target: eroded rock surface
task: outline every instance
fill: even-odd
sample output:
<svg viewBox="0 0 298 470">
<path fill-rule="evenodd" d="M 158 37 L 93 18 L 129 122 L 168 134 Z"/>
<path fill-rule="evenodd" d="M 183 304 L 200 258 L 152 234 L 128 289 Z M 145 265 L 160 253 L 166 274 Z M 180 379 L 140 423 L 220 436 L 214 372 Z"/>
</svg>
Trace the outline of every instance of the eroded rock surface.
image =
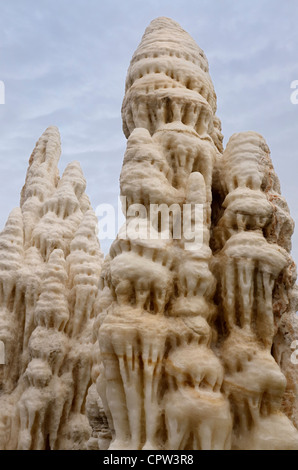
<svg viewBox="0 0 298 470">
<path fill-rule="evenodd" d="M 0 236 L 0 338 L 5 347 L 5 364 L 0 366 L 0 448 L 25 450 L 62 449 L 85 449 L 92 430 L 85 414 L 85 403 L 91 375 L 93 339 L 92 334 L 94 318 L 93 306 L 97 291 L 103 256 L 100 251 L 96 230 L 97 221 L 85 192 L 86 183 L 78 163 L 74 162 L 68 165 L 60 180 L 57 167 L 60 155 L 60 137 L 57 128 L 50 127 L 41 136 L 31 156 L 25 184 L 22 191 L 20 207 L 12 211 Z"/>
</svg>

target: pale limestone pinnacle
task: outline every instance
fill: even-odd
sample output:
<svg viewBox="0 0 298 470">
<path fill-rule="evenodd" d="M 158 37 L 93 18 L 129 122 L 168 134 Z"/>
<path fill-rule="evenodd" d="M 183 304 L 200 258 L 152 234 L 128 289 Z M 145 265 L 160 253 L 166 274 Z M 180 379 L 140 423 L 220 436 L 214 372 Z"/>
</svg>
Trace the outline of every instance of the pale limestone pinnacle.
<svg viewBox="0 0 298 470">
<path fill-rule="evenodd" d="M 291 292 L 295 279 L 295 269 L 288 253 L 293 226 L 287 207 L 280 194 L 279 182 L 273 168 L 269 149 L 263 137 L 255 132 L 243 132 L 232 135 L 223 154 L 220 120 L 215 116 L 216 98 L 204 54 L 185 31 L 175 22 L 167 18 L 156 18 L 147 28 L 129 66 L 122 109 L 123 129 L 128 140 L 120 180 L 121 194 L 126 197 L 128 208 L 140 203 L 148 210 L 142 220 L 143 234 L 151 225 L 148 214 L 150 203 L 180 206 L 185 219 L 193 223 L 193 214 L 185 215 L 184 202 L 203 204 L 202 245 L 195 251 L 188 251 L 187 239 L 174 237 L 174 214 L 171 236 L 166 240 L 123 239 L 123 227 L 112 246 L 102 274 L 101 293 L 102 304 L 98 306 L 98 334 L 101 364 L 101 371 L 96 380 L 97 390 L 112 430 L 111 449 L 298 449 L 298 433 L 291 421 L 297 422 L 297 401 L 294 387 L 289 384 L 270 351 L 279 331 L 280 342 L 276 346 L 275 356 L 284 347 L 279 323 L 291 306 Z M 289 357 L 288 353 L 284 371 L 289 377 Z M 131 214 L 126 226 L 134 220 Z"/>
<path fill-rule="evenodd" d="M 265 139 L 254 131 L 234 133 L 223 150 L 220 119 L 216 116 L 216 98 L 205 55 L 183 28 L 170 18 L 160 17 L 152 21 L 146 30 L 129 66 L 122 109 L 123 129 L 128 141 L 120 178 L 121 195 L 126 197 L 127 217 L 104 261 L 97 238 L 97 220 L 85 191 L 86 183 L 79 162 L 69 163 L 60 179 L 57 167 L 61 151 L 59 130 L 54 126 L 47 128 L 36 144 L 31 156 L 19 207 L 12 211 L 0 236 L 0 340 L 5 352 L 5 365 L 0 364 L 0 450 L 120 449 L 129 450 L 257 450 L 298 449 L 298 369 L 292 358 L 293 344 L 298 337 L 296 267 L 289 253 L 294 225 L 280 187 Z M 168 226 L 164 226 L 162 217 L 150 218 L 152 203 L 168 208 Z M 137 226 L 142 236 L 136 238 L 131 226 Z M 135 204 L 144 215 L 134 210 Z"/>
<path fill-rule="evenodd" d="M 38 141 L 30 158 L 27 174 L 21 197 L 21 207 L 13 210 L 0 237 L 1 260 L 0 265 L 0 339 L 5 345 L 6 362 L 0 369 L 0 385 L 2 393 L 0 399 L 0 448 L 25 450 L 62 449 L 85 449 L 92 430 L 84 413 L 87 392 L 91 376 L 93 307 L 97 291 L 102 261 L 102 256 L 96 234 L 97 221 L 85 192 L 86 183 L 78 162 L 69 163 L 60 180 L 57 166 L 61 152 L 59 130 L 55 127 L 49 127 Z"/>
</svg>

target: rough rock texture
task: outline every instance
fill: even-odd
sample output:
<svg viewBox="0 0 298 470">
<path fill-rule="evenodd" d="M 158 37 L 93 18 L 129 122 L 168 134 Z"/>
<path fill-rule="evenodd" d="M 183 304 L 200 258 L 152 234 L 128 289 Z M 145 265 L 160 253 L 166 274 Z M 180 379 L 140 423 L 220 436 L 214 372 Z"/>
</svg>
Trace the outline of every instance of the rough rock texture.
<svg viewBox="0 0 298 470">
<path fill-rule="evenodd" d="M 230 139 L 221 159 L 221 186 L 224 199 L 222 206 L 224 212 L 213 230 L 215 247 L 214 270 L 218 279 L 218 301 L 222 314 L 220 319 L 218 347 L 225 369 L 223 388 L 230 401 L 234 424 L 233 447 L 239 449 L 297 449 L 297 430 L 288 418 L 280 411 L 287 384 L 286 379 L 280 369 L 284 335 L 281 329 L 289 315 L 285 313 L 290 305 L 291 290 L 296 276 L 293 262 L 288 253 L 291 245 L 290 241 L 293 230 L 293 224 L 286 203 L 280 194 L 279 181 L 273 169 L 269 150 L 262 136 L 254 132 L 235 133 Z M 290 417 L 294 418 L 293 408 L 295 395 L 292 384 L 288 381 L 288 396 L 284 398 L 284 409 Z M 271 353 L 274 339 L 275 343 L 275 360 Z M 284 358 L 283 363 L 290 361 Z M 289 355 L 292 350 L 288 347 Z"/>
<path fill-rule="evenodd" d="M 158 18 L 149 25 L 129 67 L 122 110 L 124 132 L 128 140 L 120 181 L 126 220 L 103 263 L 96 234 L 96 219 L 85 192 L 85 182 L 78 163 L 69 164 L 60 180 L 57 167 L 60 154 L 60 138 L 56 128 L 49 128 L 39 140 L 32 154 L 19 208 L 12 211 L 0 238 L 0 449 L 298 449 L 298 361 L 297 352 L 298 338 L 296 269 L 290 254 L 293 224 L 271 161 L 269 149 L 263 137 L 253 131 L 233 135 L 223 152 L 221 125 L 216 115 L 216 98 L 204 53 L 177 23 L 167 18 Z"/>
<path fill-rule="evenodd" d="M 289 254 L 293 224 L 285 201 L 280 194 L 279 182 L 273 168 L 266 142 L 258 133 L 250 132 L 233 135 L 223 153 L 220 121 L 216 116 L 216 97 L 208 71 L 208 63 L 203 52 L 177 23 L 167 18 L 158 18 L 149 25 L 128 69 L 122 112 L 124 133 L 128 139 L 120 181 L 122 195 L 126 198 L 127 218 L 111 248 L 102 270 L 101 286 L 95 306 L 97 335 L 99 348 L 93 358 L 97 367 L 90 393 L 90 418 L 94 420 L 98 409 L 97 430 L 90 445 L 94 448 L 106 448 L 112 438 L 109 449 L 298 449 L 297 414 L 297 371 L 291 361 L 291 341 L 297 338 L 297 327 L 294 323 L 296 305 L 293 293 L 295 266 Z M 152 204 L 168 208 L 168 217 L 152 217 Z M 100 415 L 103 409 L 107 419 L 100 427 Z M 196 220 L 196 204 L 204 209 Z M 112 434 L 107 433 L 107 421 Z"/>
<path fill-rule="evenodd" d="M 43 449 L 86 449 L 91 430 L 85 411 L 86 396 L 90 381 L 92 352 L 93 306 L 98 287 L 102 258 L 96 233 L 97 221 L 84 190 L 86 184 L 79 165 L 76 161 L 68 165 L 60 180 L 57 167 L 60 154 L 60 138 L 58 130 L 51 126 L 41 136 L 31 156 L 25 184 L 22 191 L 20 207 L 12 211 L 0 236 L 0 338 L 5 347 L 5 364 L 0 366 L 0 449 L 38 450 Z"/>
</svg>

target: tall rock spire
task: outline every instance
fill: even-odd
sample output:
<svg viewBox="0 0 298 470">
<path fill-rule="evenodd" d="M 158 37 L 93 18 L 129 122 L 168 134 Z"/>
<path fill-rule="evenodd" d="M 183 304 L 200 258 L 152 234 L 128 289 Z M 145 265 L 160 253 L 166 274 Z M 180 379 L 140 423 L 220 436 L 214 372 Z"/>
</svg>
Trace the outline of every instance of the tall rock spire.
<svg viewBox="0 0 298 470">
<path fill-rule="evenodd" d="M 185 125 L 198 133 L 201 137 L 210 135 L 220 150 L 222 139 L 220 131 L 220 120 L 215 116 L 216 108 L 216 96 L 210 76 L 208 63 L 205 55 L 188 33 L 183 30 L 179 24 L 168 18 L 161 17 L 152 21 L 146 30 L 141 42 L 133 56 L 128 71 L 126 81 L 126 90 L 122 108 L 123 129 L 127 138 L 135 127 L 141 127 L 147 129 L 152 136 L 161 126 L 167 124 L 170 129 L 178 122 Z"/>
<path fill-rule="evenodd" d="M 262 136 L 254 132 L 244 132 L 232 135 L 222 157 L 222 187 L 225 198 L 222 205 L 225 210 L 214 230 L 217 248 L 214 264 L 214 272 L 217 276 L 220 295 L 219 305 L 222 312 L 222 327 L 219 331 L 221 356 L 225 367 L 224 390 L 230 401 L 233 412 L 233 447 L 239 449 L 298 449 L 298 432 L 290 420 L 281 411 L 283 397 L 285 393 L 287 382 L 272 354 L 272 346 L 275 341 L 275 356 L 281 366 L 281 333 L 279 333 L 279 342 L 275 340 L 281 321 L 290 304 L 291 290 L 295 281 L 293 262 L 288 253 L 293 227 L 293 222 L 290 216 L 285 202 L 281 205 L 282 198 L 280 194 L 279 182 L 271 161 L 269 148 Z M 293 386 L 286 400 L 288 415 L 293 418 Z"/>
<path fill-rule="evenodd" d="M 57 166 L 60 155 L 60 136 L 57 128 L 51 127 L 46 130 L 37 143 L 30 159 L 25 183 L 21 195 L 21 207 L 13 210 L 0 237 L 1 260 L 0 265 L 0 338 L 5 348 L 5 364 L 0 366 L 1 375 L 0 418 L 0 449 L 85 449 L 91 432 L 85 413 L 85 403 L 91 375 L 93 307 L 101 270 L 102 256 L 96 234 L 97 221 L 85 192 L 86 183 L 78 162 L 70 163 L 60 180 Z"/>
<path fill-rule="evenodd" d="M 97 316 L 99 351 L 95 356 L 98 367 L 93 379 L 112 434 L 110 449 L 298 449 L 298 434 L 295 426 L 297 410 L 296 388 L 290 376 L 293 372 L 290 362 L 291 349 L 286 336 L 295 340 L 295 267 L 289 254 L 293 223 L 279 185 L 265 140 L 255 131 L 233 135 L 223 153 L 220 121 L 216 116 L 216 98 L 205 54 L 177 23 L 167 18 L 156 18 L 147 29 L 129 65 L 122 109 L 123 129 L 128 140 L 120 180 L 121 194 L 126 202 L 126 220 L 111 248 L 103 269 L 101 287 L 95 307 Z M 97 435 L 100 448 L 106 448 L 109 437 L 104 423 Z M 90 390 L 90 418 L 94 421 L 95 385 Z"/>
<path fill-rule="evenodd" d="M 0 391 L 10 393 L 16 385 L 19 375 L 21 365 L 19 359 L 21 352 L 24 317 L 23 300 L 23 296 L 22 289 L 19 289 L 19 283 L 18 274 L 21 267 L 24 262 L 24 251 L 23 247 L 24 239 L 23 222 L 21 210 L 17 208 L 10 213 L 4 229 L 0 234 L 0 339 L 3 343 L 5 347 L 5 364 L 0 366 Z"/>
<path fill-rule="evenodd" d="M 157 450 L 298 449 L 297 354 L 293 352 L 298 339 L 296 268 L 290 254 L 294 225 L 264 138 L 253 131 L 234 134 L 223 151 L 220 119 L 216 116 L 216 98 L 205 54 L 179 24 L 169 18 L 156 18 L 147 29 L 129 65 L 122 109 L 123 127 L 127 143 L 120 179 L 121 196 L 126 219 L 104 262 L 97 238 L 97 221 L 85 191 L 86 183 L 78 162 L 69 163 L 60 180 L 57 166 L 61 151 L 59 131 L 54 127 L 48 128 L 38 141 L 31 157 L 19 208 L 12 210 L 0 239 L 0 449 L 152 449 Z"/>
<path fill-rule="evenodd" d="M 208 65 L 205 55 L 188 34 L 175 22 L 166 18 L 157 18 L 148 27 L 129 67 L 122 110 L 124 132 L 128 139 L 120 181 L 121 195 L 126 197 L 127 206 L 126 237 L 121 231 L 112 246 L 106 268 L 103 287 L 108 286 L 111 296 L 110 304 L 105 306 L 105 314 L 101 313 L 101 325 L 98 333 L 103 372 L 98 376 L 97 385 L 106 413 L 113 427 L 113 441 L 109 449 L 186 449 L 224 449 L 230 447 L 232 424 L 228 401 L 222 393 L 223 367 L 211 348 L 213 339 L 216 310 L 213 300 L 215 281 L 209 266 L 212 254 L 209 245 L 210 234 L 213 167 L 221 148 L 221 137 L 214 129 L 219 126 L 216 116 L 216 97 L 208 71 Z M 158 205 L 157 212 L 165 208 L 168 213 L 152 218 L 152 204 Z M 196 224 L 196 208 L 200 209 L 200 224 Z M 136 237 L 131 228 L 137 226 L 140 236 Z"/>
<path fill-rule="evenodd" d="M 28 244 L 30 244 L 32 231 L 38 219 L 38 215 L 44 200 L 52 194 L 57 185 L 59 177 L 58 168 L 58 164 L 61 152 L 60 135 L 58 129 L 52 126 L 46 129 L 36 144 L 30 158 L 25 183 L 21 192 L 20 206 L 22 210 L 25 227 L 25 247 L 28 239 Z"/>
</svg>

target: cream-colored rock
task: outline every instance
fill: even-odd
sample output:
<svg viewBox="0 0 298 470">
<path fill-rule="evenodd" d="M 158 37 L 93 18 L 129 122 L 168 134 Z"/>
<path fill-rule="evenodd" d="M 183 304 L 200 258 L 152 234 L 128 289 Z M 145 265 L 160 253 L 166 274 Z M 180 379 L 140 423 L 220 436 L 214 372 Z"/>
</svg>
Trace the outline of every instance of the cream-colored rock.
<svg viewBox="0 0 298 470">
<path fill-rule="evenodd" d="M 128 140 L 120 178 L 121 195 L 125 197 L 126 220 L 103 263 L 96 234 L 96 219 L 85 192 L 85 181 L 77 161 L 68 166 L 60 180 L 57 167 L 60 154 L 60 138 L 57 128 L 48 128 L 36 145 L 31 157 L 19 208 L 12 211 L 0 236 L 0 352 L 6 363 L 0 366 L 0 449 L 171 449 L 175 450 L 298 449 L 298 367 L 297 348 L 298 340 L 296 268 L 290 254 L 293 223 L 270 157 L 270 151 L 263 137 L 252 131 L 233 134 L 223 152 L 221 124 L 216 115 L 216 97 L 204 53 L 177 23 L 167 18 L 158 18 L 149 25 L 129 66 L 122 109 L 123 129 Z"/>
<path fill-rule="evenodd" d="M 297 353 L 298 347 L 298 319 L 297 315 L 298 307 L 298 290 L 296 285 L 293 289 L 288 292 L 288 296 L 290 301 L 285 311 L 279 321 L 279 327 L 273 343 L 273 355 L 279 365 L 287 380 L 287 387 L 282 399 L 282 410 L 292 421 L 298 428 L 298 357 Z M 275 293 L 276 301 L 276 307 L 280 309 L 281 303 L 288 301 L 285 295 L 286 289 L 282 288 L 282 298 L 277 288 Z M 288 285 L 281 283 L 282 287 Z"/>
<path fill-rule="evenodd" d="M 5 347 L 5 364 L 0 366 L 1 380 L 0 413 L 0 449 L 40 450 L 45 449 L 85 449 L 92 430 L 85 415 L 86 396 L 91 376 L 93 339 L 92 335 L 93 315 L 93 305 L 97 293 L 102 261 L 96 230 L 97 221 L 84 192 L 85 181 L 78 163 L 74 162 L 68 165 L 60 180 L 57 167 L 60 154 L 60 137 L 57 129 L 52 127 L 47 129 L 37 143 L 30 159 L 26 180 L 21 196 L 21 207 L 13 210 L 0 237 L 1 260 L 0 265 L 0 338 Z"/>
<path fill-rule="evenodd" d="M 217 252 L 213 262 L 213 270 L 218 280 L 219 308 L 222 313 L 222 326 L 219 332 L 219 349 L 225 369 L 223 385 L 225 393 L 229 398 L 233 415 L 233 426 L 232 449 L 298 449 L 298 433 L 294 425 L 297 413 L 297 391 L 293 378 L 297 376 L 290 361 L 291 349 L 285 347 L 290 339 L 294 340 L 295 323 L 291 309 L 291 291 L 295 278 L 295 270 L 288 252 L 293 226 L 286 204 L 280 206 L 281 197 L 278 179 L 274 172 L 268 147 L 262 137 L 258 133 L 248 132 L 233 135 L 227 145 L 220 164 L 222 177 L 221 183 L 224 200 L 222 204 L 224 211 L 213 232 Z M 291 334 L 288 340 L 285 333 L 292 324 Z M 290 378 L 291 370 L 295 376 Z"/>
<path fill-rule="evenodd" d="M 253 132 L 234 134 L 222 156 L 221 121 L 215 116 L 216 100 L 205 55 L 178 24 L 168 18 L 158 18 L 149 25 L 129 67 L 122 110 L 123 129 L 128 140 L 120 180 L 121 194 L 126 197 L 127 219 L 111 248 L 102 273 L 101 289 L 95 305 L 100 353 L 96 357 L 99 368 L 94 380 L 112 433 L 111 449 L 298 449 L 298 434 L 294 424 L 297 411 L 296 385 L 285 377 L 294 374 L 290 361 L 290 346 L 284 336 L 287 331 L 292 342 L 295 338 L 293 315 L 294 303 L 290 299 L 296 270 L 289 255 L 293 224 L 286 203 L 280 194 L 279 182 L 272 165 L 269 149 L 263 137 Z M 168 211 L 165 218 L 151 218 L 152 205 L 164 205 Z M 198 222 L 194 208 L 195 204 L 203 208 Z M 195 228 L 190 239 L 187 235 L 186 226 Z M 96 398 L 94 385 L 89 397 Z"/>
<path fill-rule="evenodd" d="M 100 297 L 105 307 L 97 303 L 101 370 L 97 378 L 97 389 L 112 429 L 113 439 L 109 449 L 209 449 L 230 448 L 232 425 L 229 402 L 221 392 L 224 368 L 210 347 L 215 337 L 213 323 L 216 316 L 216 308 L 213 302 L 215 282 L 209 266 L 212 254 L 209 245 L 211 218 L 212 180 L 213 166 L 220 148 L 219 121 L 215 116 L 216 98 L 204 54 L 185 31 L 175 22 L 166 18 L 158 18 L 148 27 L 129 67 L 122 111 L 124 131 L 128 139 L 120 180 L 121 195 L 127 197 L 127 220 L 110 249 L 110 257 L 106 260 Z M 162 219 L 152 217 L 152 204 L 165 206 L 169 211 Z M 195 204 L 201 206 L 200 223 L 196 223 Z"/>
</svg>

